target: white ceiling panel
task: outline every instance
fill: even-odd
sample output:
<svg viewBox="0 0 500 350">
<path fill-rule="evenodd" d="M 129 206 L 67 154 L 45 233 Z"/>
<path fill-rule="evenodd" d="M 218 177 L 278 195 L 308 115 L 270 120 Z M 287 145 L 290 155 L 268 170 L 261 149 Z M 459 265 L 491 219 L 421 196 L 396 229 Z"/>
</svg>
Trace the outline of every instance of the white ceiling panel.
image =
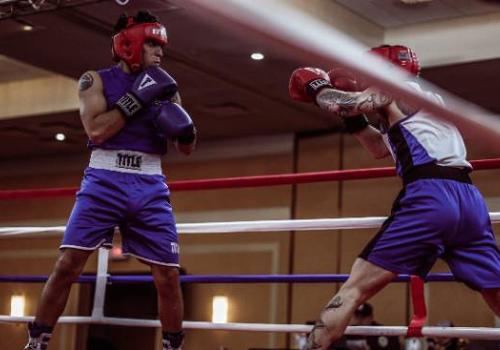
<svg viewBox="0 0 500 350">
<path fill-rule="evenodd" d="M 384 28 L 392 28 L 401 26 L 448 19 L 485 14 L 496 12 L 500 12 L 500 3 L 481 0 L 432 0 L 427 2 L 416 4 L 406 4 L 398 0 L 333 0 L 337 3 L 347 8 L 362 17 Z"/>
</svg>

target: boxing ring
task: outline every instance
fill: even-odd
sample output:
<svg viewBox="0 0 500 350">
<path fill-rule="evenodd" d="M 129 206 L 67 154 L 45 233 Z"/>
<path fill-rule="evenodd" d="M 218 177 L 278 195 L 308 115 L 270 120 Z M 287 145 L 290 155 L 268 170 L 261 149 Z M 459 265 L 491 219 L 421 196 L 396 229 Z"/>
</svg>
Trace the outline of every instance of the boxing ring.
<svg viewBox="0 0 500 350">
<path fill-rule="evenodd" d="M 379 227 L 385 219 L 384 217 L 361 217 L 357 218 L 337 218 L 219 222 L 178 224 L 178 230 L 181 235 L 199 234 L 257 232 L 366 229 Z M 426 316 L 425 300 L 423 296 L 423 281 L 408 275 L 399 275 L 393 282 L 400 283 L 411 283 L 414 314 L 409 326 L 351 326 L 347 328 L 347 335 L 454 337 L 473 339 L 500 340 L 500 329 L 480 327 L 424 327 Z M 343 181 L 394 176 L 396 171 L 392 168 L 371 168 L 369 169 L 343 170 L 320 172 L 227 178 L 172 182 L 170 186 L 173 191 L 184 191 L 229 188 L 270 186 L 328 181 Z M 108 284 L 133 283 L 152 283 L 152 276 L 123 275 L 117 276 L 109 275 L 108 266 L 109 251 L 102 248 L 98 250 L 97 271 L 95 275 L 82 275 L 76 283 L 95 283 L 95 290 L 91 316 L 64 316 L 59 319 L 59 324 L 99 324 L 119 326 L 152 327 L 160 327 L 160 320 L 107 317 L 104 313 L 104 303 Z M 193 275 L 181 276 L 181 283 L 333 283 L 344 282 L 349 276 L 345 274 L 276 274 L 272 275 Z M 293 333 L 308 333 L 312 325 L 296 324 L 230 323 L 218 323 L 195 321 L 184 321 L 184 329 Z M 74 195 L 77 188 L 53 188 L 48 189 L 14 190 L 0 191 L 0 200 L 61 197 Z M 65 226 L 51 227 L 0 227 L 0 238 L 29 235 L 49 232 L 60 235 L 64 232 Z M 1 275 L 0 283 L 16 282 L 29 283 L 44 283 L 48 276 L 27 276 Z M 471 162 L 476 170 L 500 169 L 500 159 L 485 159 Z M 33 316 L 19 317 L 0 314 L 0 323 L 24 323 L 34 320 Z M 425 278 L 427 282 L 447 282 L 456 280 L 448 273 L 434 273 Z M 500 212 L 492 212 L 490 215 L 492 223 L 500 223 Z"/>
<path fill-rule="evenodd" d="M 238 0 L 222 0 L 215 2 L 190 0 L 222 17 L 232 20 L 281 44 L 286 43 L 297 52 L 297 57 L 314 57 L 320 65 L 341 64 L 395 95 L 406 99 L 442 118 L 453 121 L 464 131 L 474 130 L 475 135 L 482 135 L 478 142 L 494 148 L 500 147 L 500 125 L 493 115 L 475 106 L 460 100 L 433 86 L 432 90 L 439 92 L 450 103 L 446 108 L 406 87 L 402 82 L 407 75 L 401 71 L 390 71 L 382 59 L 372 58 L 369 64 L 359 63 L 366 60 L 364 53 L 366 49 L 339 35 L 333 29 L 298 16 L 295 12 L 278 7 L 271 3 L 260 7 L 248 1 Z M 301 220 L 277 220 L 193 223 L 177 224 L 180 235 L 226 233 L 362 229 L 377 228 L 383 223 L 385 217 L 365 217 L 361 218 L 328 218 Z M 425 327 L 426 311 L 422 281 L 408 275 L 400 275 L 393 282 L 411 284 L 414 313 L 409 326 L 349 326 L 345 333 L 352 335 L 450 337 L 492 340 L 500 340 L 500 328 L 472 327 Z M 366 169 L 330 171 L 310 173 L 288 174 L 172 182 L 170 186 L 172 191 L 182 191 L 267 186 L 389 177 L 395 175 L 395 168 L 373 168 Z M 133 283 L 152 283 L 152 277 L 128 275 L 113 276 L 108 270 L 109 250 L 99 249 L 96 275 L 81 276 L 76 283 L 95 283 L 95 292 L 90 316 L 64 316 L 59 319 L 60 324 L 100 324 L 120 326 L 151 327 L 160 327 L 160 320 L 107 317 L 103 312 L 106 292 L 108 284 Z M 294 275 L 201 275 L 181 276 L 181 283 L 307 283 L 344 282 L 349 276 L 344 274 Z M 302 324 L 221 323 L 193 321 L 183 321 L 184 329 L 293 333 L 307 333 L 313 326 Z M 0 191 L 0 200 L 67 197 L 75 195 L 77 188 L 55 188 L 48 189 L 10 190 Z M 47 227 L 0 227 L 0 238 L 46 233 L 63 234 L 64 226 Z M 48 276 L 25 276 L 2 275 L 0 282 L 44 283 Z M 500 169 L 500 159 L 484 159 L 471 162 L 476 170 Z M 0 315 L 0 323 L 25 323 L 33 320 L 33 316 L 21 317 Z M 431 283 L 435 281 L 449 282 L 455 280 L 450 273 L 429 274 L 426 281 Z M 491 212 L 491 223 L 500 223 L 500 212 Z M 324 42 L 334 42 L 338 44 L 327 46 Z"/>
</svg>

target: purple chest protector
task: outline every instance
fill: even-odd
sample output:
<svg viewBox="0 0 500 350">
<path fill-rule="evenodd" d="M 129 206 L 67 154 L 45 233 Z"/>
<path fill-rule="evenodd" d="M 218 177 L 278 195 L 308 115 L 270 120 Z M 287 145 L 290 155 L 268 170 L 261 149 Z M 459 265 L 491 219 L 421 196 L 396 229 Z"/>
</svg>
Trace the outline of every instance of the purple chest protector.
<svg viewBox="0 0 500 350">
<path fill-rule="evenodd" d="M 153 121 L 159 112 L 160 105 L 156 103 L 151 106 L 145 108 L 136 115 L 135 118 L 127 122 L 125 126 L 115 135 L 98 146 L 94 144 L 89 140 L 88 144 L 90 149 L 97 148 L 116 150 L 129 150 L 155 154 L 165 154 L 167 150 L 167 143 L 165 137 L 158 133 Z M 110 68 L 97 71 L 103 82 L 104 95 L 107 102 L 107 109 L 111 110 L 120 97 L 124 94 L 129 91 L 136 78 L 137 74 L 127 74 L 117 65 Z"/>
</svg>

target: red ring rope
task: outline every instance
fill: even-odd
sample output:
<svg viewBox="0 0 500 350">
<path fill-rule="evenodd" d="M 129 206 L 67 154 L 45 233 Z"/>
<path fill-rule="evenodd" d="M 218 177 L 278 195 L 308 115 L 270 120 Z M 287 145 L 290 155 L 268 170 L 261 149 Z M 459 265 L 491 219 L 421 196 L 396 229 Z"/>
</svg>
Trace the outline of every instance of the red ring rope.
<svg viewBox="0 0 500 350">
<path fill-rule="evenodd" d="M 250 187 L 271 186 L 330 181 L 338 181 L 388 177 L 396 175 L 394 167 L 385 167 L 383 168 L 372 168 L 341 170 L 317 172 L 253 176 L 209 179 L 173 181 L 169 185 L 170 189 L 174 191 L 182 191 Z M 65 188 L 31 189 L 21 190 L 0 190 L 0 200 L 39 198 L 49 198 L 73 196 L 79 188 L 73 187 L 67 187 Z M 475 160 L 471 162 L 475 170 L 479 170 L 496 169 L 500 168 L 500 158 L 492 159 Z"/>
</svg>

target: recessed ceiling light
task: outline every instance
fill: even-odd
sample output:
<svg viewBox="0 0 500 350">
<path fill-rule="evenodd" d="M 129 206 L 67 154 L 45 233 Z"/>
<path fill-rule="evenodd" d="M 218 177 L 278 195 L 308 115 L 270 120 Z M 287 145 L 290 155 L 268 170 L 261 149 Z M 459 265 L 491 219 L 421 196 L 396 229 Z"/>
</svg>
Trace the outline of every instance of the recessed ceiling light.
<svg viewBox="0 0 500 350">
<path fill-rule="evenodd" d="M 65 140 L 66 139 L 66 135 L 63 133 L 56 133 L 54 137 L 55 137 L 56 140 L 61 142 Z"/>
<path fill-rule="evenodd" d="M 21 18 L 17 18 L 13 20 L 19 24 L 19 26 L 18 28 L 23 31 L 32 31 L 36 28 L 35 27 L 32 22 L 25 20 Z"/>
<path fill-rule="evenodd" d="M 260 60 L 264 59 L 264 55 L 261 53 L 256 52 L 251 54 L 251 58 L 254 60 Z"/>
</svg>

